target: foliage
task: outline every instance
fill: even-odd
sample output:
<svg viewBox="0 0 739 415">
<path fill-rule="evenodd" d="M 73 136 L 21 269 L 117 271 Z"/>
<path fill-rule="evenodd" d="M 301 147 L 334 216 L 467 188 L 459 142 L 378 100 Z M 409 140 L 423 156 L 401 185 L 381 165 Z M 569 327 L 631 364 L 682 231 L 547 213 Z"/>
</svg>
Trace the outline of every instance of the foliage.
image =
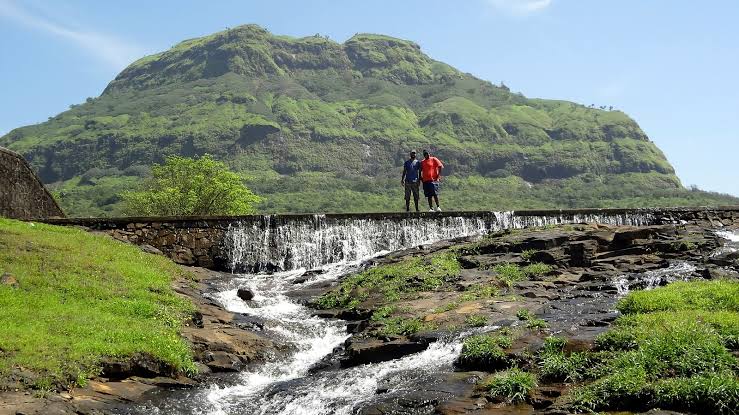
<svg viewBox="0 0 739 415">
<path fill-rule="evenodd" d="M 505 283 L 508 287 L 512 287 L 514 283 L 520 281 L 528 279 L 532 277 L 538 277 L 551 272 L 552 268 L 550 265 L 539 263 L 530 264 L 524 267 L 511 263 L 505 263 L 503 264 L 499 264 L 494 267 L 494 270 L 497 274 L 500 280 Z"/>
<path fill-rule="evenodd" d="M 241 179 L 237 174 L 230 172 L 224 163 L 216 161 L 208 155 L 196 159 L 173 156 L 167 158 L 165 164 L 152 166 L 152 178 L 145 182 L 141 190 L 123 192 L 122 196 L 127 206 L 127 213 L 136 216 L 193 216 L 216 215 L 242 215 L 255 213 L 254 207 L 261 199 L 244 186 Z"/>
<path fill-rule="evenodd" d="M 537 385 L 536 377 L 533 374 L 525 372 L 517 368 L 512 369 L 497 373 L 493 375 L 484 381 L 483 387 L 488 390 L 491 396 L 504 399 L 508 402 L 513 403 L 523 402 L 528 398 Z"/>
<path fill-rule="evenodd" d="M 316 301 L 316 305 L 321 308 L 333 308 L 342 307 L 353 308 L 372 296 L 382 303 L 397 301 L 407 294 L 420 291 L 437 289 L 458 275 L 461 269 L 456 257 L 449 253 L 441 253 L 428 258 L 415 257 L 406 259 L 396 263 L 383 265 L 372 268 L 345 278 L 337 289 L 324 294 Z"/>
<path fill-rule="evenodd" d="M 191 303 L 175 294 L 171 287 L 172 278 L 183 276 L 183 271 L 164 257 L 147 254 L 135 247 L 77 229 L 0 219 L 0 268 L 17 279 L 19 287 L 0 285 L 0 376 L 7 376 L 13 368 L 21 367 L 39 374 L 35 388 L 53 388 L 84 384 L 85 380 L 98 374 L 102 358 L 126 358 L 140 353 L 148 354 L 182 372 L 193 372 L 195 368 L 189 347 L 178 334 L 184 320 L 194 310 Z"/>
<path fill-rule="evenodd" d="M 468 326 L 473 327 L 484 327 L 487 323 L 487 317 L 484 315 L 469 315 L 465 320 L 465 322 Z"/>
<path fill-rule="evenodd" d="M 75 215 L 119 215 L 123 207 L 110 186 L 124 187 L 137 176 L 125 173 L 133 165 L 148 167 L 173 155 L 188 157 L 210 154 L 247 179 L 249 188 L 268 198 L 256 207 L 261 213 L 393 211 L 403 204 L 397 177 L 408 148 L 430 147 L 448 166 L 444 188 L 444 204 L 450 209 L 499 209 L 597 207 L 630 207 L 737 204 L 738 200 L 730 196 L 684 189 L 664 156 L 632 119 L 620 111 L 603 111 L 568 102 L 530 99 L 431 59 L 413 42 L 379 35 L 359 34 L 340 44 L 320 36 L 297 38 L 276 36 L 252 24 L 179 43 L 169 50 L 137 60 L 118 75 L 100 96 L 64 112 L 43 123 L 16 129 L 0 138 L 1 145 L 25 154 L 45 182 L 63 190 L 62 206 Z"/>
<path fill-rule="evenodd" d="M 538 251 L 534 249 L 526 249 L 528 250 L 524 250 L 521 254 L 521 258 L 525 260 L 526 261 L 530 261 L 531 259 Z"/>
<path fill-rule="evenodd" d="M 504 350 L 512 345 L 512 337 L 507 335 L 481 334 L 470 336 L 464 340 L 462 349 L 458 361 L 463 367 L 473 367 L 479 369 L 487 368 L 492 369 L 508 365 L 508 358 Z"/>
<path fill-rule="evenodd" d="M 549 327 L 548 323 L 544 319 L 536 318 L 529 310 L 525 309 L 521 309 L 516 313 L 517 317 L 520 320 L 526 321 L 526 327 L 532 329 L 544 329 Z"/>
</svg>

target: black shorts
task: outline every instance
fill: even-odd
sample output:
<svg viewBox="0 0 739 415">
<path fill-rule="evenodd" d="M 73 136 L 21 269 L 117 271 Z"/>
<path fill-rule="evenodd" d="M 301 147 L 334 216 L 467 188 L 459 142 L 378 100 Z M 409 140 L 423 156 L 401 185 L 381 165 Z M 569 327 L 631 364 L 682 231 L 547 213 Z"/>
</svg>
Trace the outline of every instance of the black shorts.
<svg viewBox="0 0 739 415">
<path fill-rule="evenodd" d="M 423 182 L 423 189 L 425 197 L 429 197 L 436 196 L 438 195 L 440 191 L 439 186 L 439 182 L 437 181 L 433 181 L 431 182 Z"/>
</svg>

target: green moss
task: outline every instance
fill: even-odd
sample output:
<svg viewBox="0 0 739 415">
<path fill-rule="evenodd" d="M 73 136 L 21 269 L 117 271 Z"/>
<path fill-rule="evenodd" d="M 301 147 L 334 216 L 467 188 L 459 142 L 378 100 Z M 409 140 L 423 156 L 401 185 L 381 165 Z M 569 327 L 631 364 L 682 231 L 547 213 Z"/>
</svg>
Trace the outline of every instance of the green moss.
<svg viewBox="0 0 739 415">
<path fill-rule="evenodd" d="M 0 376 L 6 375 L 16 366 L 39 373 L 39 379 L 35 387 L 42 388 L 79 384 L 98 374 L 100 361 L 105 357 L 124 358 L 141 353 L 146 353 L 182 372 L 195 371 L 190 348 L 178 334 L 184 321 L 194 309 L 191 303 L 175 294 L 171 287 L 172 279 L 184 274 L 179 267 L 163 257 L 144 253 L 136 247 L 74 229 L 0 219 L 0 269 L 14 276 L 19 281 L 19 289 L 0 285 Z"/>
</svg>

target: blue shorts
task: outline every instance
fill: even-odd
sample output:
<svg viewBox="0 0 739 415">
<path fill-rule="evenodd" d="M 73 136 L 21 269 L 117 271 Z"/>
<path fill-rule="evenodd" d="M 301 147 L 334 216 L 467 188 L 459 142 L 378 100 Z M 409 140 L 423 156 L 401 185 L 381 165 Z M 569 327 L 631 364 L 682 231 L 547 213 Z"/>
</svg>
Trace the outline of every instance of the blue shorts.
<svg viewBox="0 0 739 415">
<path fill-rule="evenodd" d="M 436 196 L 439 194 L 439 182 L 437 181 L 433 181 L 431 182 L 423 182 L 423 189 L 425 197 L 429 197 Z"/>
</svg>

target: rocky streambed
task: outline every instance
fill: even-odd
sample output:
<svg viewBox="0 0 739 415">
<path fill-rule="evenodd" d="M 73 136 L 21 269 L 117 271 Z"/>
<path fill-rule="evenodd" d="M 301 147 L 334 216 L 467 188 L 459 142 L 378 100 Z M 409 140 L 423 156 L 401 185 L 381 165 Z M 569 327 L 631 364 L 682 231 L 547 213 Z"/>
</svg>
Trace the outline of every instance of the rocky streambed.
<svg viewBox="0 0 739 415">
<path fill-rule="evenodd" d="M 605 381 L 573 363 L 582 357 L 590 367 L 607 369 L 606 360 L 620 358 L 620 352 L 603 350 L 603 340 L 619 321 L 618 301 L 634 291 L 649 290 L 679 281 L 737 281 L 739 237 L 730 226 L 718 228 L 712 225 L 612 226 L 577 224 L 495 232 L 480 238 L 472 236 L 412 248 L 318 268 L 266 274 L 230 275 L 201 271 L 199 282 L 183 282 L 178 291 L 195 299 L 200 311 L 183 333 L 193 344 L 202 375 L 194 379 L 174 379 L 122 367 L 118 374 L 57 399 L 61 411 L 72 408 L 80 413 L 159 414 L 388 414 L 537 413 L 560 414 L 588 411 L 588 407 L 577 400 L 579 390 Z M 510 382 L 510 395 L 493 388 L 502 377 L 521 372 L 534 379 L 530 389 L 515 391 L 523 382 Z M 725 351 L 736 360 L 738 342 L 729 341 L 739 323 L 731 313 Z M 636 413 L 659 407 L 645 397 L 643 401 L 612 408 Z M 734 413 L 736 408 L 710 409 L 704 412 L 686 407 L 679 413 Z"/>
</svg>

